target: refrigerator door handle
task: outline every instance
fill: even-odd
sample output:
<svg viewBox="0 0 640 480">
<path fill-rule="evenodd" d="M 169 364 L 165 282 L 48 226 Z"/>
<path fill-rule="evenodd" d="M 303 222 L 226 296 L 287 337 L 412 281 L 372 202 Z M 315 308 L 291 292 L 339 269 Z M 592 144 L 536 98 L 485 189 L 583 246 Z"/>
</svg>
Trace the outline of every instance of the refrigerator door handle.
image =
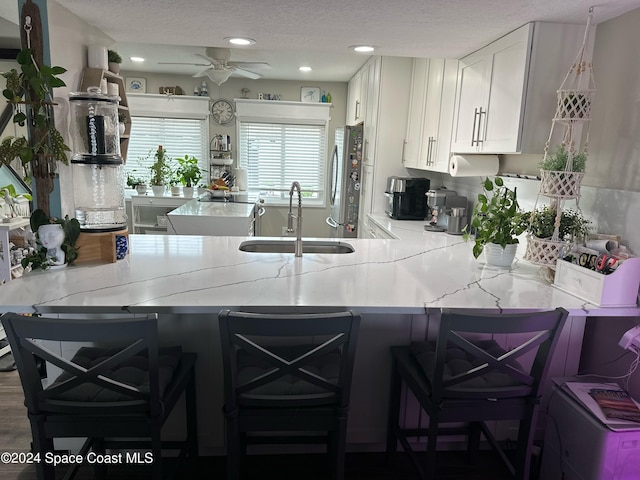
<svg viewBox="0 0 640 480">
<path fill-rule="evenodd" d="M 334 145 L 332 156 L 331 172 L 330 177 L 330 204 L 332 208 L 335 204 L 336 199 L 338 184 L 338 150 L 337 145 Z"/>
</svg>

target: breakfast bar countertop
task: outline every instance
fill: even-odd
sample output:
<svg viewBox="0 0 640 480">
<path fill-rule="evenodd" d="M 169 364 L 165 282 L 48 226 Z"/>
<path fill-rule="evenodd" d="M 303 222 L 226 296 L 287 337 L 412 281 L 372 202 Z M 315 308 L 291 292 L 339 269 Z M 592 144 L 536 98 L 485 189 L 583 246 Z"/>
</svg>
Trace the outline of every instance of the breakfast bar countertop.
<svg viewBox="0 0 640 480">
<path fill-rule="evenodd" d="M 639 308 L 600 308 L 555 288 L 543 280 L 537 267 L 522 260 L 523 246 L 510 270 L 487 266 L 482 259 L 473 259 L 470 245 L 457 236 L 418 230 L 400 240 L 346 239 L 356 250 L 349 254 L 304 254 L 299 259 L 288 253 L 250 253 L 237 250 L 244 237 L 152 235 L 130 235 L 130 254 L 124 259 L 112 264 L 70 266 L 62 269 L 34 272 L 0 287 L 0 310 L 26 312 L 110 311 L 124 309 L 133 312 L 152 311 L 170 313 L 213 313 L 223 308 L 246 307 L 326 307 L 353 308 L 365 313 L 421 314 L 432 308 L 549 309 L 562 306 L 575 315 L 620 316 L 639 315 Z"/>
</svg>

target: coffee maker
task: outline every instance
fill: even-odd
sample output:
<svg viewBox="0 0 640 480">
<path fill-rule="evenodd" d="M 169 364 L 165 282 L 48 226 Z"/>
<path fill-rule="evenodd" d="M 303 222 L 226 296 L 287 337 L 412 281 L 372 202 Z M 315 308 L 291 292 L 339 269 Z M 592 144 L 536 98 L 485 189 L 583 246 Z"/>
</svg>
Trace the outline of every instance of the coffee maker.
<svg viewBox="0 0 640 480">
<path fill-rule="evenodd" d="M 427 203 L 431 217 L 429 223 L 424 226 L 426 231 L 446 232 L 453 235 L 461 235 L 463 229 L 467 223 L 466 208 L 467 210 L 467 197 L 458 195 L 455 191 L 442 188 L 440 189 L 430 190 L 426 193 Z"/>
<path fill-rule="evenodd" d="M 425 178 L 392 176 L 387 178 L 387 184 L 385 192 L 387 199 L 387 205 L 384 212 L 390 217 L 397 220 L 424 220 L 428 214 L 427 204 L 425 194 L 429 190 L 430 180 Z"/>
</svg>

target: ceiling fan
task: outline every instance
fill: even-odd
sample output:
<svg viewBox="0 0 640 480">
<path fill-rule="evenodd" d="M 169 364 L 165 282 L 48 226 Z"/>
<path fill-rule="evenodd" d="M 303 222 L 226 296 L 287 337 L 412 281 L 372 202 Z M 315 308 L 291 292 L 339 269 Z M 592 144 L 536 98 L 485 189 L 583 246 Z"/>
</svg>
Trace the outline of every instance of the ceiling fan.
<svg viewBox="0 0 640 480">
<path fill-rule="evenodd" d="M 192 76 L 199 77 L 207 76 L 215 83 L 219 85 L 225 82 L 232 73 L 252 79 L 260 79 L 262 75 L 250 70 L 269 69 L 272 67 L 266 62 L 244 62 L 230 61 L 231 53 L 231 49 L 227 48 L 213 47 L 209 47 L 205 49 L 205 55 L 198 53 L 197 56 L 205 60 L 208 63 L 195 63 L 157 62 L 160 64 L 180 64 L 208 67 Z"/>
</svg>

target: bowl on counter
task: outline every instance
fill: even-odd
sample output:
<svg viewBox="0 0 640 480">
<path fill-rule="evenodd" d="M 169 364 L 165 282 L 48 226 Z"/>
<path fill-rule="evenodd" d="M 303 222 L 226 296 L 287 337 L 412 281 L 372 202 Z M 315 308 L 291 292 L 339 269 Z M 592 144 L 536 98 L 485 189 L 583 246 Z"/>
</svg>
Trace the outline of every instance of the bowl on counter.
<svg viewBox="0 0 640 480">
<path fill-rule="evenodd" d="M 228 194 L 229 190 L 219 190 L 207 189 L 206 192 L 212 197 L 219 198 L 226 197 Z"/>
</svg>

